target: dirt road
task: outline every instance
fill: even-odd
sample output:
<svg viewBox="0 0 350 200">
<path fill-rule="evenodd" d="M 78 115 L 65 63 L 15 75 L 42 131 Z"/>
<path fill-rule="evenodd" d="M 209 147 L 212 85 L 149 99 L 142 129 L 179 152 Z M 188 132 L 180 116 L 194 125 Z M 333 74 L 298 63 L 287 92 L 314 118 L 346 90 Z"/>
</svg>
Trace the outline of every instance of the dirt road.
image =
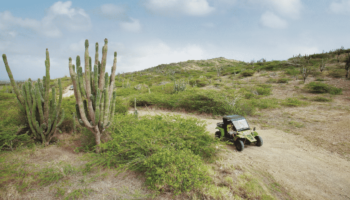
<svg viewBox="0 0 350 200">
<path fill-rule="evenodd" d="M 243 152 L 237 152 L 233 146 L 227 146 L 228 152 L 224 153 L 225 162 L 228 164 L 238 165 L 260 169 L 258 170 L 269 172 L 279 184 L 283 185 L 296 199 L 313 199 L 317 200 L 324 199 L 350 199 L 350 162 L 343 159 L 336 154 L 314 146 L 307 141 L 303 140 L 302 137 L 286 133 L 282 131 L 273 129 L 267 130 L 260 130 L 257 126 L 257 130 L 264 140 L 264 144 L 262 147 L 250 146 L 246 146 Z M 181 113 L 156 110 L 139 110 L 139 115 L 148 115 L 165 114 L 169 113 L 174 114 L 179 114 L 185 117 L 196 117 L 206 121 L 208 132 L 214 135 L 216 124 L 220 120 L 209 119 L 198 116 Z"/>
</svg>

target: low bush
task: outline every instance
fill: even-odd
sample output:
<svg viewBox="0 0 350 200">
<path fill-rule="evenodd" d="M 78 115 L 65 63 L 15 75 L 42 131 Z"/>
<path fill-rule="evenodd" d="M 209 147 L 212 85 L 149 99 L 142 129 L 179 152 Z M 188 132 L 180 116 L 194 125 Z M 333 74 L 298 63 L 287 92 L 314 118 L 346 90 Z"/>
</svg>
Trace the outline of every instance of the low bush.
<svg viewBox="0 0 350 200">
<path fill-rule="evenodd" d="M 239 108 L 230 106 L 229 101 L 228 103 L 229 98 L 224 95 L 219 91 L 213 90 L 202 90 L 194 88 L 191 88 L 187 90 L 180 93 L 172 94 L 166 94 L 153 92 L 153 93 L 142 94 L 135 96 L 131 96 L 129 100 L 129 105 L 133 107 L 135 97 L 137 101 L 137 106 L 156 106 L 160 108 L 171 109 L 183 109 L 187 111 L 196 111 L 200 113 L 205 113 L 219 115 L 223 115 L 229 113 L 238 113 Z"/>
<path fill-rule="evenodd" d="M 299 70 L 295 68 L 291 68 L 293 69 L 288 69 L 284 72 L 287 74 L 292 76 L 296 76 L 296 75 L 300 74 L 300 70 Z"/>
<path fill-rule="evenodd" d="M 289 79 L 287 78 L 279 78 L 277 81 L 277 83 L 288 83 Z"/>
<path fill-rule="evenodd" d="M 304 101 L 301 101 L 296 98 L 288 98 L 284 100 L 284 102 L 283 100 L 281 104 L 285 106 L 291 107 L 295 107 L 302 106 L 308 104 Z"/>
<path fill-rule="evenodd" d="M 258 93 L 258 95 L 261 95 L 266 96 L 271 95 L 271 88 L 267 87 L 257 87 L 256 90 Z"/>
<path fill-rule="evenodd" d="M 250 106 L 261 109 L 268 109 L 277 108 L 279 107 L 278 100 L 274 98 L 270 98 L 272 99 L 253 99 L 249 101 L 251 102 L 248 102 L 252 105 Z"/>
<path fill-rule="evenodd" d="M 328 98 L 317 96 L 319 97 L 316 97 L 312 99 L 313 101 L 324 102 L 330 102 L 333 100 Z"/>
<path fill-rule="evenodd" d="M 255 71 L 251 70 L 246 70 L 240 73 L 240 74 L 245 77 L 252 76 L 254 75 Z"/>
<path fill-rule="evenodd" d="M 345 77 L 345 72 L 344 72 L 341 70 L 334 70 L 330 72 L 329 71 L 329 76 L 333 77 L 334 78 L 340 78 Z"/>
<path fill-rule="evenodd" d="M 194 86 L 194 85 L 198 87 L 204 87 L 208 85 L 209 85 L 209 81 L 206 79 L 202 78 L 202 79 L 191 80 L 189 81 L 190 85 Z"/>
<path fill-rule="evenodd" d="M 337 88 L 333 86 L 320 82 L 312 82 L 308 84 L 303 87 L 308 91 L 312 93 L 329 93 L 335 95 L 337 95 L 342 94 L 342 90 L 341 88 Z"/>
<path fill-rule="evenodd" d="M 144 173 L 146 177 L 146 184 L 152 189 L 159 191 L 172 191 L 177 194 L 199 188 L 210 181 L 204 162 L 213 160 L 217 150 L 215 147 L 219 141 L 207 133 L 205 123 L 195 118 L 182 118 L 179 116 L 162 115 L 154 116 L 145 116 L 136 120 L 133 115 L 117 115 L 115 120 L 119 123 L 114 123 L 112 137 L 113 139 L 101 145 L 102 153 L 98 155 L 92 154 L 91 165 L 99 165 L 109 167 L 115 167 L 119 169 L 127 169 L 139 171 Z"/>
</svg>

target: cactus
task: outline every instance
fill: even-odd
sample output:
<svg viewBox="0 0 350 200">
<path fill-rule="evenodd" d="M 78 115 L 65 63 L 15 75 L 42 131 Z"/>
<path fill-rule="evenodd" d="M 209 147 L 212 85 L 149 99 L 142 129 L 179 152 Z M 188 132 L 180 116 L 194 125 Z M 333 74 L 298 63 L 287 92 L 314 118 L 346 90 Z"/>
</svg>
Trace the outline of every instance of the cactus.
<svg viewBox="0 0 350 200">
<path fill-rule="evenodd" d="M 44 146 L 48 145 L 52 138 L 55 134 L 59 127 L 63 120 L 64 116 L 64 111 L 60 109 L 62 100 L 62 90 L 61 79 L 58 80 L 59 92 L 59 96 L 58 105 L 56 102 L 56 93 L 55 88 L 52 88 L 52 96 L 51 101 L 49 96 L 50 82 L 50 63 L 49 52 L 46 48 L 46 58 L 45 62 L 46 70 L 46 75 L 42 83 L 39 78 L 35 85 L 30 79 L 22 84 L 21 88 L 17 86 L 15 82 L 10 68 L 8 64 L 6 55 L 3 53 L 3 59 L 9 78 L 10 78 L 12 87 L 16 95 L 21 108 L 25 111 L 26 116 L 31 132 L 33 135 L 34 139 L 41 141 Z"/>
<path fill-rule="evenodd" d="M 322 73 L 325 68 L 325 63 L 323 62 L 323 58 L 322 61 L 320 64 L 320 70 Z"/>
<path fill-rule="evenodd" d="M 117 52 L 114 52 L 114 58 L 112 70 L 110 76 L 105 72 L 108 46 L 108 40 L 104 39 L 105 44 L 102 48 L 102 61 L 98 61 L 99 54 L 98 53 L 98 42 L 95 46 L 95 60 L 93 64 L 88 50 L 89 44 L 88 40 L 85 41 L 85 53 L 84 57 L 85 65 L 85 71 L 83 75 L 82 68 L 76 73 L 73 67 L 71 58 L 69 58 L 69 69 L 74 89 L 74 93 L 76 101 L 76 110 L 79 123 L 91 131 L 95 135 L 96 149 L 97 154 L 100 150 L 100 139 L 105 130 L 112 124 L 114 116 L 116 96 L 116 91 L 113 92 L 114 87 L 117 56 Z M 92 64 L 94 65 L 93 70 L 95 71 L 92 71 Z"/>
<path fill-rule="evenodd" d="M 310 73 L 311 72 L 310 68 L 306 67 L 304 67 L 301 69 L 304 82 L 305 83 L 307 77 Z"/>
<path fill-rule="evenodd" d="M 186 86 L 187 84 L 185 80 L 179 80 L 181 81 L 176 82 L 178 81 L 174 81 L 174 92 L 177 93 L 181 91 L 185 91 L 186 90 Z"/>
</svg>

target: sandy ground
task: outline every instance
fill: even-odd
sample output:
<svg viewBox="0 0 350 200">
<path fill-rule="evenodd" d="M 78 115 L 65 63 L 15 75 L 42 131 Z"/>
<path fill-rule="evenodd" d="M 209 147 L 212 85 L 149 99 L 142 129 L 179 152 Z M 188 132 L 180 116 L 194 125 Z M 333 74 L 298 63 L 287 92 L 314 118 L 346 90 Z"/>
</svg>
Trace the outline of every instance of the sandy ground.
<svg viewBox="0 0 350 200">
<path fill-rule="evenodd" d="M 70 86 L 68 86 L 64 91 L 62 96 L 63 98 L 72 96 L 73 94 L 74 96 L 74 90 L 69 90 Z"/>
<path fill-rule="evenodd" d="M 264 143 L 263 147 L 250 146 L 246 146 L 243 152 L 237 152 L 234 146 L 227 146 L 228 151 L 223 154 L 227 164 L 239 165 L 253 168 L 268 172 L 273 175 L 276 181 L 283 186 L 294 196 L 298 199 L 350 199 L 350 162 L 342 158 L 337 153 L 332 153 L 315 146 L 299 137 L 276 129 L 262 130 L 257 127 L 258 132 L 262 136 Z M 197 117 L 207 122 L 207 130 L 211 133 L 215 132 L 216 123 L 220 120 L 212 119 L 207 119 L 203 117 L 181 113 L 163 111 L 159 110 L 139 110 L 139 115 L 148 115 L 165 114 L 169 113 L 174 114 L 179 114 L 185 117 Z"/>
</svg>

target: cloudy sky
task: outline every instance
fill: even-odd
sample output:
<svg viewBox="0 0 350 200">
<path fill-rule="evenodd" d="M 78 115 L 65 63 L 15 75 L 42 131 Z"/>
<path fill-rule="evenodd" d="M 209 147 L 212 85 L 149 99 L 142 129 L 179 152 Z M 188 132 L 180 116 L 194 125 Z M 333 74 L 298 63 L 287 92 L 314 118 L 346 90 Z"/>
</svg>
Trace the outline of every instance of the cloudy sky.
<svg viewBox="0 0 350 200">
<path fill-rule="evenodd" d="M 90 40 L 90 55 L 94 54 L 93 43 L 98 42 L 102 47 L 104 38 L 109 38 L 109 48 L 107 64 L 111 68 L 114 50 L 118 52 L 117 72 L 126 72 L 135 71 L 155 66 L 159 64 L 191 60 L 208 59 L 218 57 L 223 57 L 245 61 L 257 60 L 263 58 L 270 60 L 283 60 L 300 53 L 305 54 L 318 53 L 342 47 L 350 48 L 350 0 L 320 0 L 316 1 L 306 0 L 132 0 L 106 1 L 84 0 L 61 1 L 43 0 L 13 0 L 1 2 L 0 13 L 0 54 L 6 54 L 15 79 L 20 80 L 30 78 L 34 79 L 41 78 L 44 74 L 45 49 L 49 48 L 51 60 L 51 77 L 56 78 L 68 75 L 68 58 L 72 57 L 74 61 L 77 55 L 84 56 L 84 39 Z M 0 66 L 0 80 L 9 80 L 2 60 Z"/>
</svg>

